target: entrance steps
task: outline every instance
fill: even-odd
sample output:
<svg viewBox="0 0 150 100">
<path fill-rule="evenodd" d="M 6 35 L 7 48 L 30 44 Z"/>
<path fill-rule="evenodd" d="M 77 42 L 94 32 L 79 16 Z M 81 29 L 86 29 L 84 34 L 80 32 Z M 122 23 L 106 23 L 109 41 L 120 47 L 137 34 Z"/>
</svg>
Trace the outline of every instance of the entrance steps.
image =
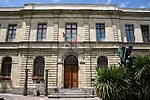
<svg viewBox="0 0 150 100">
<path fill-rule="evenodd" d="M 53 91 L 56 91 L 47 97 L 50 98 L 94 98 L 94 94 L 93 96 L 92 93 L 86 92 L 86 90 L 80 89 L 57 89 Z"/>
</svg>

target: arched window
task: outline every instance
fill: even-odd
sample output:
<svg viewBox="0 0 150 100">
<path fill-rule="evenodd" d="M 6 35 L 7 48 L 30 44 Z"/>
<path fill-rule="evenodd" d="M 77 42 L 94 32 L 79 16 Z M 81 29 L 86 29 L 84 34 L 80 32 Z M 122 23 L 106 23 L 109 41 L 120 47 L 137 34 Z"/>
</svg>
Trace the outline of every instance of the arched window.
<svg viewBox="0 0 150 100">
<path fill-rule="evenodd" d="M 36 57 L 34 61 L 33 75 L 33 78 L 35 76 L 39 77 L 43 77 L 44 79 L 44 66 L 45 60 L 44 62 L 44 57 L 38 56 L 40 57 Z"/>
<path fill-rule="evenodd" d="M 76 57 L 72 55 L 68 56 L 65 58 L 65 65 L 78 65 L 78 61 Z"/>
<path fill-rule="evenodd" d="M 12 63 L 12 59 L 9 57 L 7 57 L 3 59 L 2 63 L 1 72 L 1 76 L 11 76 L 11 71 Z"/>
<path fill-rule="evenodd" d="M 108 67 L 108 61 L 106 57 L 104 56 L 100 56 L 97 60 L 97 66 L 106 67 Z"/>
</svg>

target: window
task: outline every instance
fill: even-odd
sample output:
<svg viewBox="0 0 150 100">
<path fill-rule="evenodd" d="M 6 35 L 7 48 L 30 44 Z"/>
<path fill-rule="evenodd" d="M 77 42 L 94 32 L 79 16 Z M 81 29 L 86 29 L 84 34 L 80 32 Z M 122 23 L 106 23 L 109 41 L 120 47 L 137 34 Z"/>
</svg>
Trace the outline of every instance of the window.
<svg viewBox="0 0 150 100">
<path fill-rule="evenodd" d="M 143 42 L 146 43 L 150 42 L 149 37 L 149 26 L 147 25 L 142 25 L 141 28 L 142 34 Z"/>
<path fill-rule="evenodd" d="M 76 57 L 72 55 L 69 55 L 71 56 L 67 56 L 65 59 L 65 63 L 64 61 L 65 65 L 78 65 L 78 61 Z"/>
<path fill-rule="evenodd" d="M 35 76 L 44 78 L 44 66 L 45 60 L 44 62 L 44 57 L 38 56 L 40 57 L 36 57 L 34 61 L 33 75 L 33 78 Z"/>
<path fill-rule="evenodd" d="M 125 25 L 126 31 L 127 42 L 135 42 L 134 30 L 133 25 Z"/>
<path fill-rule="evenodd" d="M 105 41 L 105 25 L 103 24 L 96 24 L 96 35 L 98 43 L 99 41 L 103 41 L 101 42 Z"/>
<path fill-rule="evenodd" d="M 104 56 L 100 56 L 97 60 L 97 66 L 104 67 L 108 67 L 108 61 L 106 57 Z"/>
<path fill-rule="evenodd" d="M 12 42 L 15 38 L 17 25 L 9 25 L 7 37 L 7 42 Z"/>
<path fill-rule="evenodd" d="M 69 23 L 71 24 L 66 24 L 66 41 L 68 42 L 72 42 L 76 41 L 77 31 L 77 24 L 75 24 Z"/>
<path fill-rule="evenodd" d="M 12 60 L 10 57 L 7 57 L 3 59 L 2 63 L 1 72 L 1 76 L 11 76 L 11 72 Z"/>
<path fill-rule="evenodd" d="M 47 24 L 38 24 L 38 28 L 37 37 L 37 41 L 45 41 L 46 40 L 46 36 Z"/>
</svg>

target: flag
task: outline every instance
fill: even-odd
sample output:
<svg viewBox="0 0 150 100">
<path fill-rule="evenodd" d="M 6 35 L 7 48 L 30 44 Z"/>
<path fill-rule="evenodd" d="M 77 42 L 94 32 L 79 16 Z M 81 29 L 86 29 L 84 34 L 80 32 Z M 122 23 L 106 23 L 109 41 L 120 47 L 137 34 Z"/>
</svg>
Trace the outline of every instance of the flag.
<svg viewBox="0 0 150 100">
<path fill-rule="evenodd" d="M 77 41 L 77 37 L 75 37 L 73 41 L 73 43 L 76 43 Z"/>
<path fill-rule="evenodd" d="M 63 37 L 64 38 L 66 38 L 66 34 L 63 32 L 62 31 Z"/>
<path fill-rule="evenodd" d="M 64 40 L 66 41 L 67 38 L 65 33 L 63 32 L 62 32 Z"/>
<path fill-rule="evenodd" d="M 77 42 L 77 38 L 78 38 L 80 34 L 78 34 L 73 40 L 72 42 L 75 43 Z"/>
</svg>

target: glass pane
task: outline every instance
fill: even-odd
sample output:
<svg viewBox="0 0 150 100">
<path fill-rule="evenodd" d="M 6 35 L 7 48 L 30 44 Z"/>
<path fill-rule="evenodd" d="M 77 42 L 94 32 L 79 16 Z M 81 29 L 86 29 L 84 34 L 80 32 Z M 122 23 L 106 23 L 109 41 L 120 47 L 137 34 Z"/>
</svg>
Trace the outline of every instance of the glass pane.
<svg viewBox="0 0 150 100">
<path fill-rule="evenodd" d="M 105 38 L 105 31 L 103 30 L 101 30 L 101 34 L 102 38 Z"/>
<path fill-rule="evenodd" d="M 16 34 L 16 30 L 13 30 L 13 34 Z"/>
<path fill-rule="evenodd" d="M 126 31 L 129 30 L 128 26 L 126 26 Z"/>
<path fill-rule="evenodd" d="M 15 35 L 16 34 L 12 35 L 12 39 L 15 39 Z"/>
<path fill-rule="evenodd" d="M 100 28 L 100 25 L 98 24 L 96 24 L 96 28 Z"/>
<path fill-rule="evenodd" d="M 127 37 L 127 42 L 130 42 L 130 37 Z"/>
<path fill-rule="evenodd" d="M 12 33 L 12 31 L 10 29 L 8 33 L 10 36 Z"/>
<path fill-rule="evenodd" d="M 72 37 L 76 37 L 76 34 L 72 34 Z"/>
<path fill-rule="evenodd" d="M 71 37 L 71 34 L 66 34 L 66 37 Z"/>
<path fill-rule="evenodd" d="M 17 26 L 15 24 L 13 29 L 15 29 L 16 31 Z"/>
<path fill-rule="evenodd" d="M 13 29 L 13 26 L 9 26 L 9 29 Z"/>
<path fill-rule="evenodd" d="M 102 38 L 101 41 L 104 42 L 105 40 L 105 38 Z"/>
<path fill-rule="evenodd" d="M 66 30 L 67 34 L 71 34 L 71 30 L 68 29 Z"/>
<path fill-rule="evenodd" d="M 38 38 L 38 41 L 41 41 L 41 38 Z"/>
<path fill-rule="evenodd" d="M 42 25 L 39 25 L 38 28 L 42 28 Z"/>
<path fill-rule="evenodd" d="M 104 29 L 105 28 L 104 24 L 101 24 L 101 28 Z"/>
<path fill-rule="evenodd" d="M 71 26 L 72 25 L 68 24 L 67 23 L 66 28 L 71 28 Z"/>
<path fill-rule="evenodd" d="M 70 37 L 71 39 L 71 34 L 66 34 L 66 41 L 71 41 L 71 40 Z"/>
<path fill-rule="evenodd" d="M 11 38 L 6 40 L 9 42 L 12 42 L 12 39 Z"/>
<path fill-rule="evenodd" d="M 76 30 L 72 30 L 72 34 L 76 34 Z"/>
<path fill-rule="evenodd" d="M 46 34 L 43 34 L 43 37 L 46 37 Z"/>
<path fill-rule="evenodd" d="M 45 41 L 46 39 L 44 36 L 42 40 Z"/>
<path fill-rule="evenodd" d="M 43 34 L 46 33 L 46 29 L 43 29 Z"/>
<path fill-rule="evenodd" d="M 11 39 L 11 35 L 8 35 L 8 39 Z"/>
<path fill-rule="evenodd" d="M 133 26 L 128 27 L 131 29 L 129 30 L 133 30 Z"/>
<path fill-rule="evenodd" d="M 101 38 L 105 38 L 105 34 L 103 33 L 101 33 Z"/>
<path fill-rule="evenodd" d="M 47 26 L 48 25 L 43 25 L 43 29 L 44 27 L 46 30 Z"/>
<path fill-rule="evenodd" d="M 97 34 L 97 41 L 100 41 L 100 34 Z"/>
<path fill-rule="evenodd" d="M 74 24 L 73 23 L 72 28 L 77 28 L 76 24 Z"/>
<path fill-rule="evenodd" d="M 39 29 L 38 32 L 40 35 L 42 33 L 42 29 Z"/>
<path fill-rule="evenodd" d="M 98 34 L 100 34 L 100 29 L 97 29 L 96 32 Z"/>
<path fill-rule="evenodd" d="M 133 31 L 130 31 L 130 36 L 131 42 L 134 42 L 134 35 Z"/>
<path fill-rule="evenodd" d="M 43 36 L 42 35 L 42 34 L 38 34 L 38 38 Z"/>
<path fill-rule="evenodd" d="M 147 31 L 144 32 L 145 36 L 145 37 L 149 37 L 149 32 Z"/>
<path fill-rule="evenodd" d="M 129 35 L 129 31 L 126 31 L 127 42 L 129 40 L 130 36 Z"/>
</svg>

